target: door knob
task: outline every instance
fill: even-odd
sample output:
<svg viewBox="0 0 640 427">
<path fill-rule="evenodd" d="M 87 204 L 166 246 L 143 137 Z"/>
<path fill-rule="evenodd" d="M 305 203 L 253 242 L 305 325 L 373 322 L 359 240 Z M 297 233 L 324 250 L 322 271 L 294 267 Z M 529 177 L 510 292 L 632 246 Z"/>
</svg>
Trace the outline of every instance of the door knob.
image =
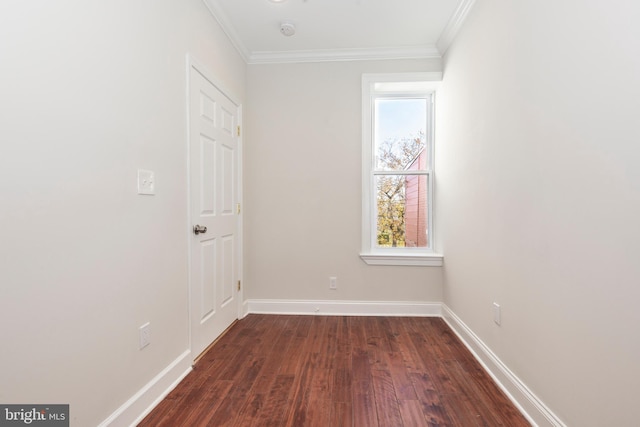
<svg viewBox="0 0 640 427">
<path fill-rule="evenodd" d="M 201 233 L 203 234 L 207 232 L 207 228 L 206 226 L 196 225 L 193 228 L 194 233 L 197 235 Z"/>
</svg>

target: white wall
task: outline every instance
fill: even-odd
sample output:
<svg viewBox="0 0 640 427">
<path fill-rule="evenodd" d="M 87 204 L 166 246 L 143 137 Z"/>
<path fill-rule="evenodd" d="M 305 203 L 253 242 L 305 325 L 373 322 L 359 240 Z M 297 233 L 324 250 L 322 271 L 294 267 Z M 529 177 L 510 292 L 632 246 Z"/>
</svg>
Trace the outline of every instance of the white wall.
<svg viewBox="0 0 640 427">
<path fill-rule="evenodd" d="M 441 246 L 445 256 L 444 279 L 444 301 L 568 426 L 636 426 L 640 418 L 637 385 L 640 380 L 640 311 L 637 304 L 640 299 L 640 167 L 640 129 L 637 116 L 640 111 L 639 5 L 632 1 L 566 0 L 520 1 L 478 0 L 470 17 L 445 58 L 437 156 L 437 208 Z M 491 306 L 493 300 L 502 304 L 502 327 L 493 324 Z"/>
<path fill-rule="evenodd" d="M 244 99 L 245 66 L 200 0 L 114 1 L 103 3 L 74 0 L 24 2 L 15 0 L 0 3 L 0 297 L 0 403 L 70 403 L 73 426 L 97 425 L 188 348 L 187 237 L 185 55 L 190 51 L 218 77 L 237 98 Z M 144 197 L 136 195 L 136 172 L 139 167 L 156 171 L 157 195 Z M 138 327 L 149 320 L 152 325 L 152 345 L 138 351 Z"/>
<path fill-rule="evenodd" d="M 245 297 L 251 299 L 353 300 L 375 301 L 441 301 L 441 268 L 368 266 L 359 258 L 361 235 L 361 73 L 436 71 L 441 69 L 440 61 L 407 60 L 403 61 L 363 61 L 301 64 L 249 65 L 247 75 L 247 86 L 245 162 Z M 329 276 L 338 276 L 338 291 L 329 290 Z"/>
</svg>

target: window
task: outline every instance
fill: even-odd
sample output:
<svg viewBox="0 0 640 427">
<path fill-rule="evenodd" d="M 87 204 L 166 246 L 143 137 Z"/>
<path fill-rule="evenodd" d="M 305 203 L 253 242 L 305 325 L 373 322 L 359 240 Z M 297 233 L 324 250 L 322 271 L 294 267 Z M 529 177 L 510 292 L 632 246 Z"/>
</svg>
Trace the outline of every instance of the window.
<svg viewBox="0 0 640 427">
<path fill-rule="evenodd" d="M 361 257 L 367 264 L 384 265 L 418 265 L 437 266 L 442 265 L 442 256 L 434 253 L 432 202 L 434 175 L 433 171 L 435 82 L 441 78 L 441 73 L 413 73 L 415 74 L 363 75 L 363 207 L 362 250 Z"/>
</svg>

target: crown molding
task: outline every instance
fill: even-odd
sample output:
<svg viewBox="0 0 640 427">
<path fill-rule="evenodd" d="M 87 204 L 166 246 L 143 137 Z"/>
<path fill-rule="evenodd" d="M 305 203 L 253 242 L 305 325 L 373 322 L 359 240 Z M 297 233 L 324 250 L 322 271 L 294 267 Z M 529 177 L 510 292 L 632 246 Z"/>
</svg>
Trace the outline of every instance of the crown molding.
<svg viewBox="0 0 640 427">
<path fill-rule="evenodd" d="M 436 45 L 439 52 L 443 57 L 446 52 L 455 38 L 461 28 L 476 0 L 461 0 L 456 10 L 443 31 L 436 44 Z"/>
<path fill-rule="evenodd" d="M 378 48 L 354 49 L 324 49 L 300 51 L 260 51 L 251 53 L 248 59 L 248 64 L 292 63 L 322 62 L 339 61 L 368 60 L 405 59 L 417 59 L 438 58 L 442 57 L 434 44 L 429 46 Z"/>
<path fill-rule="evenodd" d="M 204 3 L 221 27 L 223 31 L 227 36 L 232 44 L 236 49 L 247 64 L 250 54 L 247 48 L 242 42 L 235 29 L 235 28 L 227 16 L 223 11 L 216 0 L 203 0 Z"/>
<path fill-rule="evenodd" d="M 219 5 L 218 0 L 202 0 L 225 34 L 247 64 L 303 63 L 341 61 L 369 60 L 410 59 L 440 59 L 449 47 L 458 32 L 462 26 L 465 19 L 476 0 L 461 0 L 443 32 L 435 45 L 427 45 L 411 47 L 399 47 L 339 49 L 324 49 L 297 51 L 249 51 L 240 38 L 233 24 Z"/>
<path fill-rule="evenodd" d="M 418 59 L 437 58 L 441 57 L 437 47 L 433 45 L 410 47 L 373 48 L 365 49 L 325 49 L 302 51 L 262 51 L 250 52 L 241 40 L 234 26 L 216 0 L 203 0 L 205 5 L 216 20 L 233 45 L 247 64 L 299 63 L 308 62 L 318 62 L 364 60 L 407 59 Z"/>
</svg>

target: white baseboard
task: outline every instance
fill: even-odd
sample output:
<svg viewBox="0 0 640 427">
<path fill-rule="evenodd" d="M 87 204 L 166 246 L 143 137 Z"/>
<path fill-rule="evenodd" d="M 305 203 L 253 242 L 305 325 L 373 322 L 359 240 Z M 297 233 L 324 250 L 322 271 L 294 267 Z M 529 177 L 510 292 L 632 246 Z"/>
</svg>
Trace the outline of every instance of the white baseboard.
<svg viewBox="0 0 640 427">
<path fill-rule="evenodd" d="M 335 301 L 301 300 L 262 300 L 254 299 L 245 301 L 246 313 L 267 314 L 308 315 L 363 316 L 407 316 L 438 317 L 442 315 L 440 302 L 382 302 L 360 301 Z"/>
<path fill-rule="evenodd" d="M 240 319 L 245 317 L 250 313 L 249 311 L 249 307 L 248 300 L 244 300 L 242 306 L 242 311 Z"/>
<path fill-rule="evenodd" d="M 491 351 L 491 350 L 450 308 L 442 303 L 442 316 L 449 325 L 493 379 L 518 408 L 533 426 L 542 427 L 567 427 L 519 378 Z"/>
<path fill-rule="evenodd" d="M 178 384 L 191 370 L 191 353 L 188 349 L 176 359 L 112 414 L 97 427 L 111 427 L 134 426 L 142 420 L 156 406 L 163 400 L 169 392 L 175 388 Z"/>
</svg>

